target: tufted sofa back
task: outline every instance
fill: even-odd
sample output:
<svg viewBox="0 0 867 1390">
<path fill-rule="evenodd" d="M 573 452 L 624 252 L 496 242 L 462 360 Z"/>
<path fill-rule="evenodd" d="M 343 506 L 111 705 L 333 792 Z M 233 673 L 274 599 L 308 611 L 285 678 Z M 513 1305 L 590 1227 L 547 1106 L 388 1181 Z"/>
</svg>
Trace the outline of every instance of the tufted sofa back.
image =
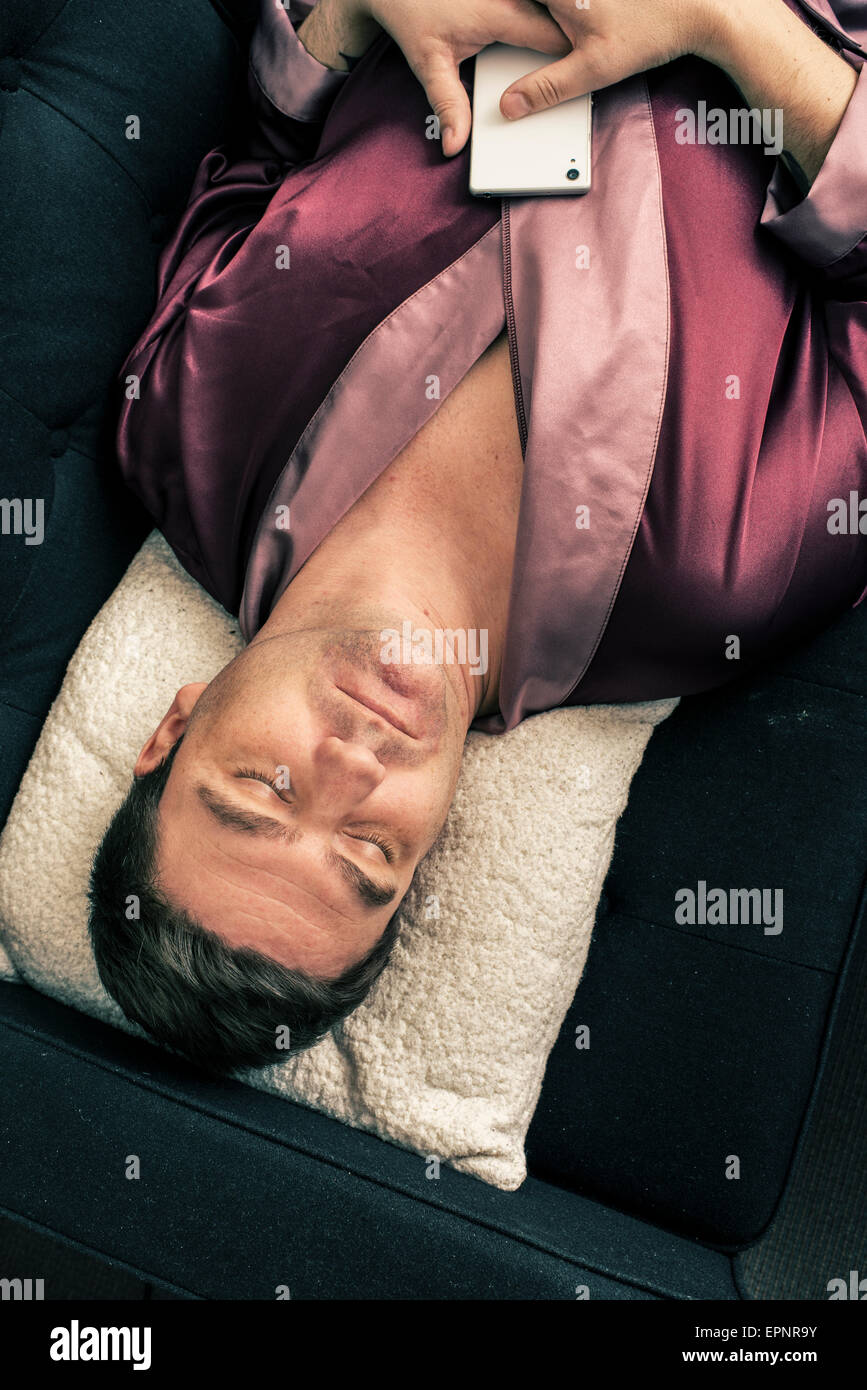
<svg viewBox="0 0 867 1390">
<path fill-rule="evenodd" d="M 117 582 L 149 527 L 142 512 L 116 480 L 112 465 L 116 372 L 153 308 L 156 261 L 203 154 L 222 140 L 234 117 L 253 2 L 215 5 L 206 0 L 138 0 L 132 5 L 100 0 L 4 0 L 0 13 L 0 821 L 2 825 L 66 665 L 85 628 Z"/>
</svg>

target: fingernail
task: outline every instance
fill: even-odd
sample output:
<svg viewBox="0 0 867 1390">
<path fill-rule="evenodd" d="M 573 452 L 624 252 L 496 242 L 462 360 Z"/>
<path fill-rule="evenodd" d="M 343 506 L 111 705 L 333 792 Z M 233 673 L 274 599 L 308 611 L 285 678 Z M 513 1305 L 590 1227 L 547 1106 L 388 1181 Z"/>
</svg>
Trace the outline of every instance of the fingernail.
<svg viewBox="0 0 867 1390">
<path fill-rule="evenodd" d="M 530 110 L 530 104 L 525 95 L 519 92 L 513 92 L 505 95 L 502 100 L 501 110 L 507 118 L 514 119 L 526 115 Z"/>
<path fill-rule="evenodd" d="M 451 125 L 442 126 L 441 135 L 441 143 L 444 153 L 447 139 L 451 142 L 454 140 L 454 129 Z"/>
</svg>

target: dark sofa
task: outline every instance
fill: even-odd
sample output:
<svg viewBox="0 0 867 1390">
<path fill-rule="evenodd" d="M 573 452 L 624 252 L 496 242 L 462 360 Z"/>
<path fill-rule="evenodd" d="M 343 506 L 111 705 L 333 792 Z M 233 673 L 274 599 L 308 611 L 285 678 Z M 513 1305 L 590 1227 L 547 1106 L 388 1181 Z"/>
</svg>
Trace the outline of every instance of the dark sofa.
<svg viewBox="0 0 867 1390">
<path fill-rule="evenodd" d="M 576 1299 L 683 1299 L 828 1298 L 828 1281 L 867 1267 L 864 1196 L 867 1129 L 867 930 L 865 926 L 867 779 L 867 603 L 759 674 L 707 696 L 688 698 L 652 738 L 621 823 L 584 977 L 551 1057 L 528 1139 L 529 1179 L 516 1194 L 504 1193 L 446 1167 L 430 1181 L 422 1158 L 316 1113 L 235 1084 L 215 1084 L 163 1051 L 110 1029 L 21 985 L 0 983 L 0 1211 L 186 1298 L 273 1299 L 280 1284 L 295 1298 Z M 140 0 L 134 7 L 97 0 L 8 0 L 0 13 L 0 314 L 0 497 L 45 499 L 44 544 L 0 535 L 0 819 L 2 825 L 72 651 L 149 530 L 147 518 L 117 483 L 111 463 L 118 367 L 153 307 L 155 262 L 202 155 L 242 121 L 245 51 L 256 1 Z M 675 925 L 675 892 L 698 885 L 784 889 L 785 930 L 766 936 L 760 926 Z M 124 1156 L 138 1153 L 146 1182 L 124 1181 Z M 575 1049 L 577 1025 L 590 1025 L 592 1047 Z M 128 115 L 140 116 L 140 139 L 126 139 Z"/>
</svg>

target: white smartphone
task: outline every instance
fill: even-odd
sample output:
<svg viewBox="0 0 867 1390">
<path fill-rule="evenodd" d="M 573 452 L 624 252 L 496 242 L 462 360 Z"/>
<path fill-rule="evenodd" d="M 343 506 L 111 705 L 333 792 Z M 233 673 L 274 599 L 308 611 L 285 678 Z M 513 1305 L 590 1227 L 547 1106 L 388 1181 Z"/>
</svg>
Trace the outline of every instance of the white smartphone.
<svg viewBox="0 0 867 1390">
<path fill-rule="evenodd" d="M 592 93 L 510 122 L 498 110 L 503 91 L 520 77 L 555 59 L 549 54 L 495 42 L 480 50 L 475 59 L 469 185 L 470 193 L 476 196 L 570 194 L 586 194 L 591 186 Z"/>
</svg>

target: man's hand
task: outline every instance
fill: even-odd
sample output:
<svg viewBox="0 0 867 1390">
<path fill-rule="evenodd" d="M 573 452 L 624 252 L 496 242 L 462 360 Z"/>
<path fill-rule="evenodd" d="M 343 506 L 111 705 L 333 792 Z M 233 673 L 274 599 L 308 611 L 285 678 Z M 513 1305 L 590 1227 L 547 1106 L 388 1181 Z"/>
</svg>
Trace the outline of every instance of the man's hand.
<svg viewBox="0 0 867 1390">
<path fill-rule="evenodd" d="M 557 60 L 540 66 L 505 89 L 499 105 L 504 116 L 516 118 L 605 87 L 690 53 L 723 69 L 754 107 L 785 110 L 786 152 L 798 163 L 808 186 L 818 173 L 853 93 L 858 72 L 790 11 L 784 0 L 549 0 L 543 5 L 531 0 L 319 0 L 298 32 L 314 55 L 331 64 L 325 51 L 358 56 L 384 28 L 399 45 L 439 117 L 444 154 L 455 155 L 465 146 L 471 123 L 470 104 L 458 73 L 458 64 L 492 42 L 498 41 L 552 55 Z"/>
<path fill-rule="evenodd" d="M 439 118 L 443 153 L 454 156 L 464 147 L 471 129 L 471 110 L 469 100 L 458 73 L 458 65 L 490 43 L 497 41 L 559 57 L 569 52 L 572 46 L 545 6 L 532 0 L 319 0 L 316 9 L 324 7 L 346 18 L 374 20 L 396 41 L 427 95 L 433 112 Z"/>
<path fill-rule="evenodd" d="M 539 67 L 507 88 L 499 100 L 502 115 L 515 119 L 612 84 L 691 53 L 719 66 L 740 89 L 751 107 L 780 109 L 785 119 L 785 151 L 802 171 L 802 192 L 811 185 L 824 161 L 854 90 L 858 73 L 780 0 L 630 0 L 547 0 L 547 8 L 575 47 L 561 60 Z"/>
<path fill-rule="evenodd" d="M 512 84 L 501 97 L 500 108 L 503 115 L 515 119 L 608 86 L 633 75 L 664 64 L 689 53 L 701 55 L 712 47 L 721 12 L 719 0 L 608 0 L 546 0 L 549 12 L 572 43 L 572 51 L 556 62 L 541 66 Z"/>
</svg>

